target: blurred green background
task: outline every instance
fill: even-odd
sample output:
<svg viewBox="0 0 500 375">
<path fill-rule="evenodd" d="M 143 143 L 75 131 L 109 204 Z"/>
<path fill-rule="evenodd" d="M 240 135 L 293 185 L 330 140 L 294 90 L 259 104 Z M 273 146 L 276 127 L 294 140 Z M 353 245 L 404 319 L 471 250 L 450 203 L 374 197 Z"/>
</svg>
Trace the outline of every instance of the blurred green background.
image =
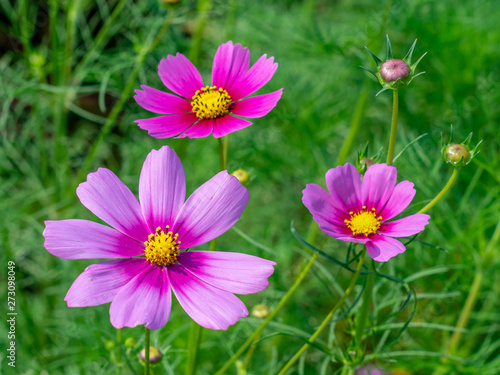
<svg viewBox="0 0 500 375">
<path fill-rule="evenodd" d="M 310 255 L 290 233 L 290 222 L 306 238 L 312 218 L 301 202 L 301 192 L 308 183 L 324 184 L 324 174 L 339 163 L 356 161 L 356 153 L 368 140 L 373 153 L 388 144 L 392 98 L 387 92 L 375 97 L 381 86 L 358 65 L 375 68 L 365 46 L 381 57 L 385 56 L 385 34 L 389 34 L 396 58 L 402 58 L 416 37 L 415 59 L 428 52 L 417 70 L 427 72 L 401 91 L 397 153 L 420 134 L 429 134 L 410 147 L 397 161 L 398 179 L 413 181 L 418 193 L 406 213 L 415 213 L 439 192 L 453 171 L 440 158 L 441 132 L 448 136 L 452 123 L 459 142 L 474 131 L 473 142 L 484 139 L 480 155 L 462 170 L 452 190 L 430 213 L 431 223 L 405 253 L 387 263 L 384 272 L 409 281 L 418 302 L 404 305 L 408 293 L 399 284 L 377 277 L 366 344 L 366 361 L 403 374 L 430 374 L 439 366 L 445 374 L 500 374 L 499 296 L 498 257 L 483 258 L 486 247 L 498 254 L 499 195 L 500 83 L 500 7 L 497 1 L 352 1 L 290 0 L 258 1 L 218 0 L 182 1 L 172 6 L 168 0 L 107 1 L 103 0 L 0 0 L 0 276 L 7 281 L 7 261 L 16 262 L 17 303 L 16 370 L 7 368 L 7 324 L 0 325 L 0 372 L 26 374 L 99 374 L 118 373 L 114 360 L 118 349 L 107 349 L 106 342 L 117 337 L 109 321 L 109 305 L 69 309 L 63 299 L 70 285 L 92 260 L 72 261 L 52 257 L 43 247 L 44 220 L 77 218 L 98 221 L 76 198 L 75 187 L 100 166 L 112 169 L 136 194 L 140 169 L 149 150 L 168 144 L 180 155 L 186 172 L 188 194 L 218 171 L 217 141 L 212 137 L 190 140 L 152 139 L 132 121 L 152 116 L 132 100 L 133 90 L 144 84 L 166 91 L 156 72 L 160 59 L 179 52 L 189 56 L 209 83 L 213 56 L 219 44 L 231 40 L 250 48 L 252 64 L 263 54 L 274 56 L 280 68 L 259 94 L 284 88 L 283 98 L 268 116 L 253 121 L 255 125 L 230 135 L 228 170 L 243 168 L 251 173 L 250 201 L 239 223 L 218 241 L 219 250 L 245 252 L 277 261 L 270 287 L 262 293 L 241 297 L 249 309 L 261 302 L 273 308 L 293 282 Z M 321 256 L 295 295 L 264 332 L 246 369 L 246 374 L 273 374 L 295 353 L 339 298 L 352 275 Z M 333 374 L 342 366 L 327 353 L 347 354 L 356 305 L 301 359 L 291 374 Z M 178 374 L 184 371 L 191 320 L 175 301 L 168 325 L 152 334 L 152 343 L 166 353 L 154 373 Z M 204 330 L 197 373 L 214 374 L 260 323 L 259 317 L 248 317 L 225 332 Z M 478 298 L 453 359 L 441 361 L 474 277 L 482 276 Z M 137 355 L 143 344 L 143 329 L 123 329 L 123 338 L 134 337 L 137 344 L 128 350 L 129 364 L 123 362 L 122 374 L 142 373 Z M 339 259 L 344 259 L 347 245 L 330 239 L 323 250 Z M 346 143 L 356 108 L 361 117 L 350 148 Z M 2 320 L 7 320 L 7 288 L 1 288 Z M 352 305 L 361 290 L 361 282 L 343 310 Z M 412 317 L 404 333 L 399 330 Z"/>
</svg>

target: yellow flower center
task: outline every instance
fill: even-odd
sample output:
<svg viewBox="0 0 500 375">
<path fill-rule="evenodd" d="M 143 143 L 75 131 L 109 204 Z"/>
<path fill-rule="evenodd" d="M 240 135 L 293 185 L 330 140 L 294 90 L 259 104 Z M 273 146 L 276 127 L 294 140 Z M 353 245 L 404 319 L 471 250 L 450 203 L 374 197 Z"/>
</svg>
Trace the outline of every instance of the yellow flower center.
<svg viewBox="0 0 500 375">
<path fill-rule="evenodd" d="M 374 208 L 372 208 L 370 212 L 366 210 L 366 206 L 362 206 L 362 211 L 357 213 L 349 212 L 351 219 L 349 220 L 343 220 L 347 225 L 354 235 L 360 234 L 367 235 L 377 232 L 381 224 L 382 216 L 377 216 Z"/>
<path fill-rule="evenodd" d="M 169 227 L 167 224 L 166 229 L 166 234 L 159 226 L 156 230 L 156 232 L 149 235 L 148 241 L 144 242 L 146 246 L 145 251 L 146 258 L 150 263 L 165 266 L 175 263 L 179 254 L 179 247 L 180 241 L 177 242 L 178 234 L 173 235 L 174 232 L 168 231 Z"/>
<path fill-rule="evenodd" d="M 197 90 L 191 101 L 192 110 L 199 119 L 214 119 L 228 114 L 232 100 L 229 94 L 222 87 L 218 88 L 215 86 L 211 87 L 207 86 Z"/>
</svg>

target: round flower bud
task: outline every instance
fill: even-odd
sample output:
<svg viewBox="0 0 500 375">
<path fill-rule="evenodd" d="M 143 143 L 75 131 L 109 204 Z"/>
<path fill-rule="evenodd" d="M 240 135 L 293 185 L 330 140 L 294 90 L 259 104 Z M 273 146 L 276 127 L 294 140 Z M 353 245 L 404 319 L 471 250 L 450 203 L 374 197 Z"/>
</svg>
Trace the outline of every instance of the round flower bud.
<svg viewBox="0 0 500 375">
<path fill-rule="evenodd" d="M 251 315 L 256 318 L 263 319 L 267 317 L 269 315 L 270 311 L 269 307 L 267 305 L 263 304 L 258 304 L 253 307 Z"/>
<path fill-rule="evenodd" d="M 134 348 L 136 345 L 136 340 L 132 337 L 130 337 L 126 339 L 124 343 L 125 347 L 130 348 Z"/>
<path fill-rule="evenodd" d="M 150 355 L 149 362 L 152 364 L 160 361 L 162 356 L 161 351 L 157 348 L 153 346 L 150 346 L 150 351 L 149 349 Z M 140 352 L 139 354 L 140 358 L 144 363 L 145 359 L 145 348 L 143 348 Z"/>
<path fill-rule="evenodd" d="M 375 161 L 369 158 L 362 158 L 359 162 L 360 165 L 363 170 L 365 170 L 369 167 L 375 164 Z"/>
<path fill-rule="evenodd" d="M 106 350 L 111 351 L 115 348 L 115 342 L 112 340 L 106 340 L 104 345 L 105 345 Z"/>
<path fill-rule="evenodd" d="M 242 169 L 239 169 L 235 171 L 231 174 L 234 176 L 239 180 L 242 185 L 244 185 L 248 184 L 249 180 L 249 176 L 248 172 Z"/>
<path fill-rule="evenodd" d="M 466 164 L 470 159 L 470 153 L 468 149 L 465 145 L 461 144 L 451 144 L 446 147 L 444 156 L 446 162 L 451 164 L 456 165 L 462 162 L 462 163 Z"/>
<path fill-rule="evenodd" d="M 382 64 L 380 72 L 381 77 L 387 82 L 392 82 L 398 79 L 402 80 L 408 77 L 410 72 L 410 68 L 407 63 L 402 60 L 398 59 L 390 59 Z"/>
</svg>

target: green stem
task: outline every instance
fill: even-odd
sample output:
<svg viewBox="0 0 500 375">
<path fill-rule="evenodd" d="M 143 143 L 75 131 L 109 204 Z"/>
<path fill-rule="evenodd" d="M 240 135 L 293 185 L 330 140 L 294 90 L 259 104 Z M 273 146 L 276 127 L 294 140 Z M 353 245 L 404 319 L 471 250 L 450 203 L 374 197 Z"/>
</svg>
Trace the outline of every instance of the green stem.
<svg viewBox="0 0 500 375">
<path fill-rule="evenodd" d="M 374 284 L 374 274 L 369 274 L 371 275 L 367 275 L 367 282 L 365 288 L 363 292 L 363 299 L 362 304 L 356 319 L 355 344 L 360 350 L 360 354 L 362 351 L 362 347 L 361 345 L 364 332 L 369 315 L 369 311 Z"/>
<path fill-rule="evenodd" d="M 312 266 L 318 255 L 316 252 L 311 257 L 309 261 L 300 274 L 292 286 L 285 295 L 280 301 L 274 310 L 261 324 L 243 344 L 239 349 L 214 375 L 221 375 L 226 374 L 226 370 L 240 357 L 255 340 L 259 336 L 263 330 L 285 304 L 293 294 L 309 271 Z"/>
<path fill-rule="evenodd" d="M 190 61 L 195 65 L 198 65 L 200 61 L 201 48 L 205 26 L 207 22 L 208 18 L 208 13 L 210 9 L 212 4 L 212 0 L 198 0 L 197 6 L 198 16 L 196 24 L 190 51 L 189 56 Z"/>
<path fill-rule="evenodd" d="M 122 340 L 122 329 L 117 329 L 117 344 L 116 360 L 118 368 L 118 374 L 121 374 L 122 370 L 122 354 L 121 350 Z"/>
<path fill-rule="evenodd" d="M 454 170 L 450 178 L 445 186 L 437 196 L 423 208 L 417 213 L 425 213 L 428 211 L 438 203 L 440 199 L 444 196 L 451 187 L 459 172 L 459 168 L 454 168 Z"/>
<path fill-rule="evenodd" d="M 225 163 L 224 156 L 223 143 L 221 138 L 216 139 L 218 140 L 219 157 L 219 161 L 220 171 L 226 170 L 225 169 Z"/>
<path fill-rule="evenodd" d="M 394 154 L 396 139 L 397 130 L 398 116 L 398 89 L 393 90 L 393 106 L 391 126 L 390 139 L 387 158 L 387 165 L 392 165 L 393 163 Z"/>
<path fill-rule="evenodd" d="M 344 294 L 333 308 L 326 317 L 313 335 L 308 339 L 309 343 L 304 344 L 300 350 L 291 358 L 278 374 L 279 375 L 284 375 L 286 372 L 299 358 L 308 348 L 310 343 L 314 342 L 323 330 L 330 322 L 332 318 L 335 313 L 343 304 L 345 300 L 350 294 L 354 288 L 355 285 L 361 271 L 366 251 L 366 249 L 363 249 L 356 271 L 349 285 Z"/>
<path fill-rule="evenodd" d="M 120 114 L 125 103 L 128 99 L 135 85 L 138 74 L 144 63 L 147 56 L 157 45 L 161 40 L 164 34 L 170 26 L 172 22 L 172 12 L 169 12 L 167 20 L 161 29 L 156 33 L 151 33 L 150 36 L 157 34 L 156 37 L 153 41 L 146 42 L 136 59 L 136 62 L 132 72 L 123 90 L 120 98 L 113 108 L 106 122 L 103 126 L 98 136 L 82 166 L 77 176 L 76 181 L 77 184 L 84 178 L 92 164 L 97 154 L 98 149 L 115 124 L 119 115 Z"/>
<path fill-rule="evenodd" d="M 192 375 L 196 373 L 197 357 L 198 357 L 199 347 L 201 341 L 202 327 L 193 321 L 192 327 L 191 327 L 189 340 L 188 355 L 186 367 L 186 375 Z"/>
<path fill-rule="evenodd" d="M 145 365 L 144 373 L 145 375 L 149 375 L 150 373 L 150 330 L 147 328 L 145 328 L 145 360 L 144 367 Z"/>
</svg>

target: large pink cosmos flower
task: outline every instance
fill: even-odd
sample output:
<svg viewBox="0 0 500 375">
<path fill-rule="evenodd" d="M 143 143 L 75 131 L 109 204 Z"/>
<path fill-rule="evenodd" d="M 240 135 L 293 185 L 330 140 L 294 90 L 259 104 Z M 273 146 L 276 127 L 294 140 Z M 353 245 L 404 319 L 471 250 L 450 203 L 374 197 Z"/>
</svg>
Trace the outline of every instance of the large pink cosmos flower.
<svg viewBox="0 0 500 375">
<path fill-rule="evenodd" d="M 136 90 L 135 100 L 139 105 L 152 112 L 166 115 L 136 121 L 141 129 L 147 130 L 150 135 L 156 138 L 180 137 L 199 138 L 212 134 L 218 138 L 251 125 L 251 122 L 237 117 L 259 118 L 270 112 L 276 105 L 282 94 L 282 89 L 266 94 L 243 99 L 263 87 L 273 76 L 278 66 L 273 57 L 268 58 L 264 54 L 249 70 L 250 60 L 250 51 L 239 44 L 235 45 L 230 41 L 219 46 L 214 59 L 212 73 L 212 86 L 205 86 L 198 70 L 185 56 L 179 53 L 175 56 L 169 55 L 160 62 L 158 69 L 159 76 L 166 87 L 179 96 L 166 93 L 144 85 L 141 86 L 142 90 Z"/>
<path fill-rule="evenodd" d="M 87 181 L 79 185 L 76 192 L 83 205 L 113 228 L 85 220 L 45 221 L 45 248 L 52 254 L 64 259 L 119 258 L 89 266 L 74 282 L 65 298 L 69 307 L 94 306 L 110 302 L 110 321 L 115 328 L 143 325 L 153 330 L 163 327 L 168 321 L 172 303 L 171 289 L 185 311 L 201 326 L 212 329 L 226 329 L 240 318 L 249 315 L 246 306 L 232 293 L 247 294 L 262 291 L 269 285 L 267 279 L 273 272 L 273 262 L 249 255 L 229 252 L 207 251 L 181 251 L 207 242 L 221 235 L 237 222 L 248 201 L 248 192 L 235 177 L 223 170 L 201 186 L 185 201 L 185 179 L 182 164 L 173 150 L 166 146 L 157 151 L 151 151 L 142 168 L 139 183 L 139 203 L 133 194 L 110 170 L 102 168 L 88 175 Z"/>
<path fill-rule="evenodd" d="M 405 217 L 391 222 L 386 222 L 402 212 L 411 202 L 416 192 L 411 182 L 403 181 L 396 185 L 397 179 L 397 171 L 395 167 L 384 164 L 376 164 L 369 167 L 363 178 L 352 164 L 346 164 L 329 170 L 326 174 L 326 183 L 329 193 L 316 184 L 308 184 L 303 191 L 303 203 L 309 210 L 320 228 L 327 234 L 342 241 L 366 244 L 367 252 L 375 261 L 384 262 L 406 250 L 404 245 L 393 237 L 407 237 L 421 232 L 428 223 L 430 216 L 425 214 L 417 214 Z"/>
</svg>

